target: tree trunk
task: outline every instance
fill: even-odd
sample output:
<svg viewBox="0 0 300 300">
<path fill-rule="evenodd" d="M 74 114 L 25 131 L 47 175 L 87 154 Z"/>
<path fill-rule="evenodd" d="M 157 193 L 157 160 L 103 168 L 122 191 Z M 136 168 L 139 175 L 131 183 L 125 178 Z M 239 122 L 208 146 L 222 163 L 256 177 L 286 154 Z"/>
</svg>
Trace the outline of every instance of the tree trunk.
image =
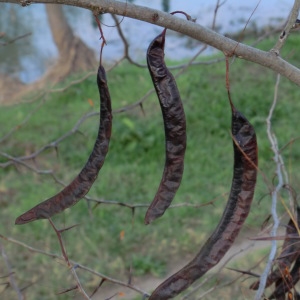
<svg viewBox="0 0 300 300">
<path fill-rule="evenodd" d="M 20 81 L 14 79 L 8 78 L 4 81 L 3 75 L 0 79 L 0 88 L 1 92 L 0 97 L 0 103 L 3 104 L 13 104 L 19 101 L 25 95 L 31 92 L 36 92 L 43 89 L 47 85 L 51 84 L 52 85 L 64 79 L 71 74 L 82 71 L 94 70 L 96 71 L 98 64 L 96 58 L 95 53 L 83 43 L 81 39 L 75 36 L 67 22 L 62 9 L 62 5 L 57 5 L 47 4 L 46 9 L 50 28 L 52 33 L 53 39 L 58 49 L 59 56 L 55 64 L 48 70 L 44 76 L 33 83 L 29 85 L 22 84 Z M 11 88 L 11 85 L 18 88 Z M 5 99 L 9 99 L 9 103 L 5 100 Z M 7 84 L 9 81 L 10 85 Z"/>
<path fill-rule="evenodd" d="M 54 41 L 59 51 L 59 57 L 56 63 L 46 74 L 43 79 L 46 79 L 52 82 L 57 82 L 63 79 L 67 76 L 75 72 L 95 69 L 97 64 L 94 52 L 89 48 L 77 37 L 73 33 L 63 13 L 61 5 L 55 5 L 47 4 L 46 9 L 49 23 Z"/>
</svg>

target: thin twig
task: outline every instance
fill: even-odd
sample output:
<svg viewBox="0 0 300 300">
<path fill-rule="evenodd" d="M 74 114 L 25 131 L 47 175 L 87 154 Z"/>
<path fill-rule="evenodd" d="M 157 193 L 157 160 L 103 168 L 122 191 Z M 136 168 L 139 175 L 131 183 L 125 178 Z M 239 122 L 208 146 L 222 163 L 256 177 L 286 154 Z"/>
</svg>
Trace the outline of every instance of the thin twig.
<svg viewBox="0 0 300 300">
<path fill-rule="evenodd" d="M 78 277 L 75 269 L 76 265 L 71 266 L 71 264 L 65 247 L 63 242 L 61 233 L 65 231 L 66 229 L 60 230 L 57 229 L 55 225 L 52 221 L 50 217 L 48 220 L 50 223 L 58 238 L 62 254 L 67 264 L 71 269 L 72 274 L 76 282 L 77 286 L 77 288 L 81 294 L 82 294 L 85 299 L 90 300 L 90 298 L 85 291 L 82 286 L 80 281 Z M 76 226 L 72 226 L 68 228 L 67 228 L 67 230 L 75 227 Z"/>
<path fill-rule="evenodd" d="M 24 162 L 22 159 L 13 157 L 6 153 L 2 152 L 0 152 L 0 156 L 2 156 L 10 160 L 6 163 L 0 163 L 0 167 L 5 168 L 7 165 L 16 164 L 22 165 L 38 174 L 45 174 L 49 175 L 49 174 L 53 175 L 53 171 L 51 170 L 41 170 L 34 167 Z"/>
<path fill-rule="evenodd" d="M 69 268 L 70 266 L 71 268 L 71 265 L 69 261 L 69 259 L 67 255 L 67 252 L 64 246 L 62 238 L 60 231 L 56 228 L 55 224 L 52 221 L 50 217 L 48 220 L 56 234 L 59 241 L 60 246 L 62 254 Z"/>
<path fill-rule="evenodd" d="M 116 27 L 116 28 L 121 39 L 124 45 L 124 58 L 125 58 L 132 64 L 138 67 L 142 68 L 146 68 L 148 66 L 146 65 L 140 64 L 136 62 L 130 57 L 129 50 L 129 44 L 124 34 L 120 25 L 120 23 L 116 15 L 112 14 L 111 15 L 115 23 Z"/>
<path fill-rule="evenodd" d="M 0 163 L 0 167 L 4 168 L 14 163 L 19 163 L 24 164 L 23 161 L 37 158 L 40 154 L 46 150 L 51 148 L 55 148 L 56 149 L 60 143 L 75 133 L 80 131 L 79 130 L 80 126 L 88 119 L 91 117 L 95 116 L 99 116 L 99 112 L 89 112 L 81 117 L 76 123 L 71 130 L 70 130 L 57 139 L 42 147 L 36 151 L 30 154 L 30 155 L 18 157 L 13 157 L 5 153 L 1 152 L 0 151 L 0 155 L 9 159 L 9 161 L 4 163 Z"/>
<path fill-rule="evenodd" d="M 75 261 L 71 260 L 69 260 L 72 266 L 76 265 L 75 266 L 90 273 L 106 280 L 113 283 L 133 290 L 143 295 L 150 296 L 146 292 L 133 285 L 110 277 L 96 271 L 83 265 L 82 265 Z M 9 237 L 3 236 L 5 235 L 0 234 L 0 238 L 6 241 L 22 247 L 25 248 L 34 253 L 38 253 L 59 260 L 64 261 L 64 260 L 63 256 L 62 256 L 52 253 L 38 249 L 28 245 L 27 244 Z"/>
<path fill-rule="evenodd" d="M 215 6 L 213 19 L 211 28 L 213 29 L 211 30 L 215 30 L 216 26 L 217 15 L 220 8 L 222 6 L 226 3 L 226 0 L 224 0 L 224 1 L 220 3 L 220 0 L 217 0 L 216 6 Z"/>
<path fill-rule="evenodd" d="M 274 110 L 277 103 L 278 97 L 278 89 L 280 81 L 280 74 L 278 74 L 274 90 L 274 97 L 272 105 L 270 109 L 269 114 L 266 121 L 267 123 L 267 133 L 274 155 L 274 161 L 276 165 L 276 172 L 278 179 L 277 185 L 271 194 L 272 198 L 272 202 L 271 211 L 274 223 L 271 232 L 271 237 L 276 237 L 279 224 L 279 220 L 276 209 L 277 203 L 278 194 L 282 187 L 284 183 L 282 173 L 282 157 L 280 160 L 280 154 L 278 146 L 277 139 L 271 128 L 271 121 Z M 255 296 L 255 300 L 260 300 L 264 292 L 265 287 L 268 275 L 271 269 L 274 259 L 276 255 L 277 248 L 277 244 L 276 240 L 272 240 L 270 253 L 269 256 L 268 261 L 264 270 L 261 276 L 260 281 L 259 287 Z"/>
<path fill-rule="evenodd" d="M 0 42 L 0 46 L 6 46 L 13 43 L 18 40 L 21 39 L 25 38 L 33 34 L 30 32 L 28 33 L 27 33 L 12 39 L 5 42 Z"/>
<path fill-rule="evenodd" d="M 11 287 L 15 290 L 16 293 L 19 300 L 23 300 L 25 299 L 15 280 L 9 260 L 4 249 L 4 247 L 1 242 L 0 244 L 0 248 L 2 256 L 6 265 L 6 267 L 9 273 L 9 279 Z"/>
<path fill-rule="evenodd" d="M 275 55 L 279 55 L 280 51 L 288 37 L 290 31 L 293 27 L 294 26 L 296 21 L 299 14 L 300 6 L 300 0 L 295 0 L 294 3 L 293 7 L 290 13 L 288 20 L 284 29 L 281 33 L 275 45 L 271 50 L 273 52 L 277 54 Z"/>
<path fill-rule="evenodd" d="M 217 271 L 218 275 L 220 273 L 231 260 L 243 252 L 247 251 L 249 249 L 254 246 L 254 243 L 252 243 L 250 244 L 244 248 L 241 249 L 231 255 L 226 259 L 222 262 Z M 200 284 L 196 286 L 182 298 L 182 300 L 186 300 L 193 294 L 197 291 L 207 282 L 213 278 L 216 274 L 217 273 L 214 273 L 212 274 L 203 280 Z M 235 281 L 239 278 L 243 276 L 243 275 L 244 274 L 240 275 L 232 281 L 229 282 L 231 283 L 225 283 L 221 285 L 216 285 L 214 286 L 203 294 L 199 297 L 196 298 L 199 299 L 200 299 L 206 295 L 214 290 L 222 287 L 226 285 L 230 284 Z"/>
<path fill-rule="evenodd" d="M 82 295 L 83 295 L 85 299 L 89 300 L 91 299 L 87 294 L 82 286 L 77 274 L 76 271 L 77 266 L 76 265 L 73 265 L 72 269 L 71 267 L 71 271 L 77 283 L 77 288 Z"/>
<path fill-rule="evenodd" d="M 125 207 L 132 209 L 137 208 L 145 208 L 149 207 L 149 202 L 148 204 L 136 203 L 132 204 L 120 201 L 112 200 L 101 199 L 93 198 L 89 196 L 85 196 L 86 201 L 91 201 L 96 202 L 96 205 L 102 204 L 111 205 L 117 205 Z M 213 205 L 216 200 L 220 197 L 222 197 L 226 194 L 223 194 L 207 202 L 199 204 L 195 204 L 187 202 L 180 203 L 176 204 L 172 204 L 169 208 L 188 207 L 198 208 L 201 207 L 209 205 Z"/>
</svg>

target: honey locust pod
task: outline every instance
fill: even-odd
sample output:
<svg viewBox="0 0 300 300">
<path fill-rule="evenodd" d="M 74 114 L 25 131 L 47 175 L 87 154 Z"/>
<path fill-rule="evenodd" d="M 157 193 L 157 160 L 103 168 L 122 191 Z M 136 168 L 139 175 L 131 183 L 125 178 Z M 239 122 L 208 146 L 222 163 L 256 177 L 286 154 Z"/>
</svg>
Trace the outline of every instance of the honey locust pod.
<svg viewBox="0 0 300 300">
<path fill-rule="evenodd" d="M 257 142 L 255 130 L 249 122 L 231 103 L 232 117 L 232 126 L 231 130 L 233 139 L 234 159 L 233 176 L 230 194 L 223 214 L 215 230 L 202 247 L 194 259 L 176 273 L 167 279 L 157 287 L 151 295 L 149 300 L 164 300 L 173 298 L 189 287 L 194 282 L 200 278 L 213 267 L 222 259 L 234 242 L 248 215 L 253 198 L 256 183 L 258 158 L 257 153 Z"/>
<path fill-rule="evenodd" d="M 184 167 L 184 158 L 186 147 L 186 124 L 185 115 L 179 91 L 173 76 L 166 66 L 164 59 L 164 54 L 165 38 L 166 28 L 162 33 L 155 38 L 150 44 L 147 51 L 147 62 L 148 68 L 160 105 L 163 118 L 165 135 L 165 163 L 162 177 L 157 191 L 155 196 L 146 213 L 145 219 L 145 223 L 148 224 L 164 214 L 165 210 L 169 207 L 180 185 L 182 179 Z"/>
<path fill-rule="evenodd" d="M 98 133 L 92 152 L 87 162 L 81 171 L 73 181 L 60 192 L 54 196 L 42 202 L 20 216 L 16 219 L 15 224 L 20 225 L 40 219 L 47 219 L 58 213 L 59 213 L 75 204 L 87 194 L 97 177 L 100 170 L 104 163 L 105 158 L 108 151 L 112 127 L 112 117 L 111 100 L 107 83 L 106 75 L 104 67 L 100 64 L 97 74 L 97 81 L 100 97 L 100 121 Z"/>
</svg>

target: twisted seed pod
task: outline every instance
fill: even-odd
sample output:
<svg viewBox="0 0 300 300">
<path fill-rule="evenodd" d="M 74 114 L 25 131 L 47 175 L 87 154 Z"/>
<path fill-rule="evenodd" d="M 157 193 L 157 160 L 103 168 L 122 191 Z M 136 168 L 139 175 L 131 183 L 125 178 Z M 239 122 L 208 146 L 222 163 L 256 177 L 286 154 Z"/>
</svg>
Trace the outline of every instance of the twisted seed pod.
<svg viewBox="0 0 300 300">
<path fill-rule="evenodd" d="M 184 167 L 184 158 L 186 147 L 186 124 L 185 115 L 179 92 L 174 78 L 166 66 L 164 61 L 165 29 L 161 34 L 156 37 L 150 44 L 147 51 L 147 64 L 160 104 L 163 117 L 165 133 L 165 165 L 161 181 L 159 187 L 155 196 L 146 213 L 145 219 L 145 223 L 148 224 L 164 214 L 165 210 L 169 207 L 180 185 L 182 179 Z"/>
</svg>

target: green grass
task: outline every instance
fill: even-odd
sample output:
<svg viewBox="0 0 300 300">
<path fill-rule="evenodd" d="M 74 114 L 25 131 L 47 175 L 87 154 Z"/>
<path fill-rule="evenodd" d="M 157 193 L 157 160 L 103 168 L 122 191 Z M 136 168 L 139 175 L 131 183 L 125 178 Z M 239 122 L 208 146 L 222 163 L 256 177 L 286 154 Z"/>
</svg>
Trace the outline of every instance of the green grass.
<svg viewBox="0 0 300 300">
<path fill-rule="evenodd" d="M 181 185 L 173 204 L 185 202 L 202 204 L 215 199 L 214 205 L 199 207 L 184 207 L 169 209 L 162 218 L 147 227 L 142 223 L 146 208 L 137 208 L 133 211 L 126 207 L 102 204 L 95 208 L 93 203 L 82 202 L 53 218 L 58 227 L 81 224 L 75 228 L 63 234 L 69 258 L 100 272 L 127 282 L 128 270 L 132 268 L 134 277 L 149 274 L 156 277 L 164 275 L 170 263 L 179 258 L 194 255 L 215 227 L 226 204 L 232 176 L 233 157 L 230 130 L 231 115 L 225 87 L 225 63 L 219 63 L 212 66 L 193 66 L 177 80 L 186 112 L 188 141 L 185 162 L 185 171 Z M 156 97 L 153 93 L 143 104 L 143 111 L 138 108 L 114 115 L 112 136 L 109 153 L 97 180 L 89 193 L 90 197 L 136 204 L 149 204 L 154 196 L 160 180 L 164 163 L 164 133 L 160 108 Z M 63 93 L 50 94 L 36 102 L 1 108 L 0 117 L 1 137 L 20 122 L 42 102 L 44 103 L 29 120 L 0 145 L 1 152 L 6 152 L 13 156 L 26 155 L 55 140 L 74 126 L 78 119 L 86 113 L 99 110 L 99 98 L 94 76 L 68 89 Z M 260 173 L 252 209 L 245 227 L 258 231 L 270 210 L 271 197 L 264 197 L 274 179 L 275 166 L 272 160 L 273 155 L 266 134 L 266 119 L 273 97 L 275 74 L 258 66 L 236 58 L 230 69 L 231 94 L 236 107 L 246 115 L 256 128 L 259 145 L 259 167 L 267 179 L 267 184 Z M 13 222 L 18 215 L 62 189 L 49 175 L 39 175 L 21 166 L 0 169 L 0 187 L 1 233 L 43 250 L 59 254 L 60 250 L 57 239 L 48 222 L 44 220 L 17 227 Z M 56 299 L 56 293 L 74 285 L 70 272 L 59 262 L 10 243 L 1 242 L 9 255 L 18 284 L 22 287 L 33 284 L 27 291 L 28 299 Z M 59 144 L 57 154 L 54 149 L 48 149 L 30 163 L 40 169 L 53 169 L 57 177 L 65 183 L 70 182 L 83 166 L 93 146 L 98 127 L 98 118 L 94 116 L 81 125 L 80 132 L 69 137 Z M 147 71 L 124 63 L 108 74 L 108 78 L 114 110 L 135 102 L 153 86 Z M 279 102 L 275 110 L 272 125 L 280 147 L 299 136 L 298 124 L 300 107 L 298 87 L 282 78 L 279 93 Z M 298 193 L 299 141 L 295 141 L 283 153 L 292 186 Z M 297 66 L 300 56 L 296 50 L 300 39 L 292 35 L 283 51 L 283 56 L 288 56 L 290 61 Z M 100 279 L 80 270 L 79 275 L 84 286 L 90 293 L 97 285 Z M 259 46 L 263 49 L 269 49 L 276 41 L 270 39 Z M 7 274 L 4 262 L 0 260 L 0 276 Z M 74 293 L 61 295 L 59 299 L 73 299 Z M 10 289 L 3 294 L 14 298 Z M 279 203 L 279 210 L 282 214 L 285 210 Z M 89 103 L 89 98 L 94 102 L 94 108 Z M 0 156 L 0 162 L 6 162 L 5 158 Z M 287 203 L 286 194 L 282 196 Z M 121 231 L 125 237 L 120 238 Z"/>
</svg>

